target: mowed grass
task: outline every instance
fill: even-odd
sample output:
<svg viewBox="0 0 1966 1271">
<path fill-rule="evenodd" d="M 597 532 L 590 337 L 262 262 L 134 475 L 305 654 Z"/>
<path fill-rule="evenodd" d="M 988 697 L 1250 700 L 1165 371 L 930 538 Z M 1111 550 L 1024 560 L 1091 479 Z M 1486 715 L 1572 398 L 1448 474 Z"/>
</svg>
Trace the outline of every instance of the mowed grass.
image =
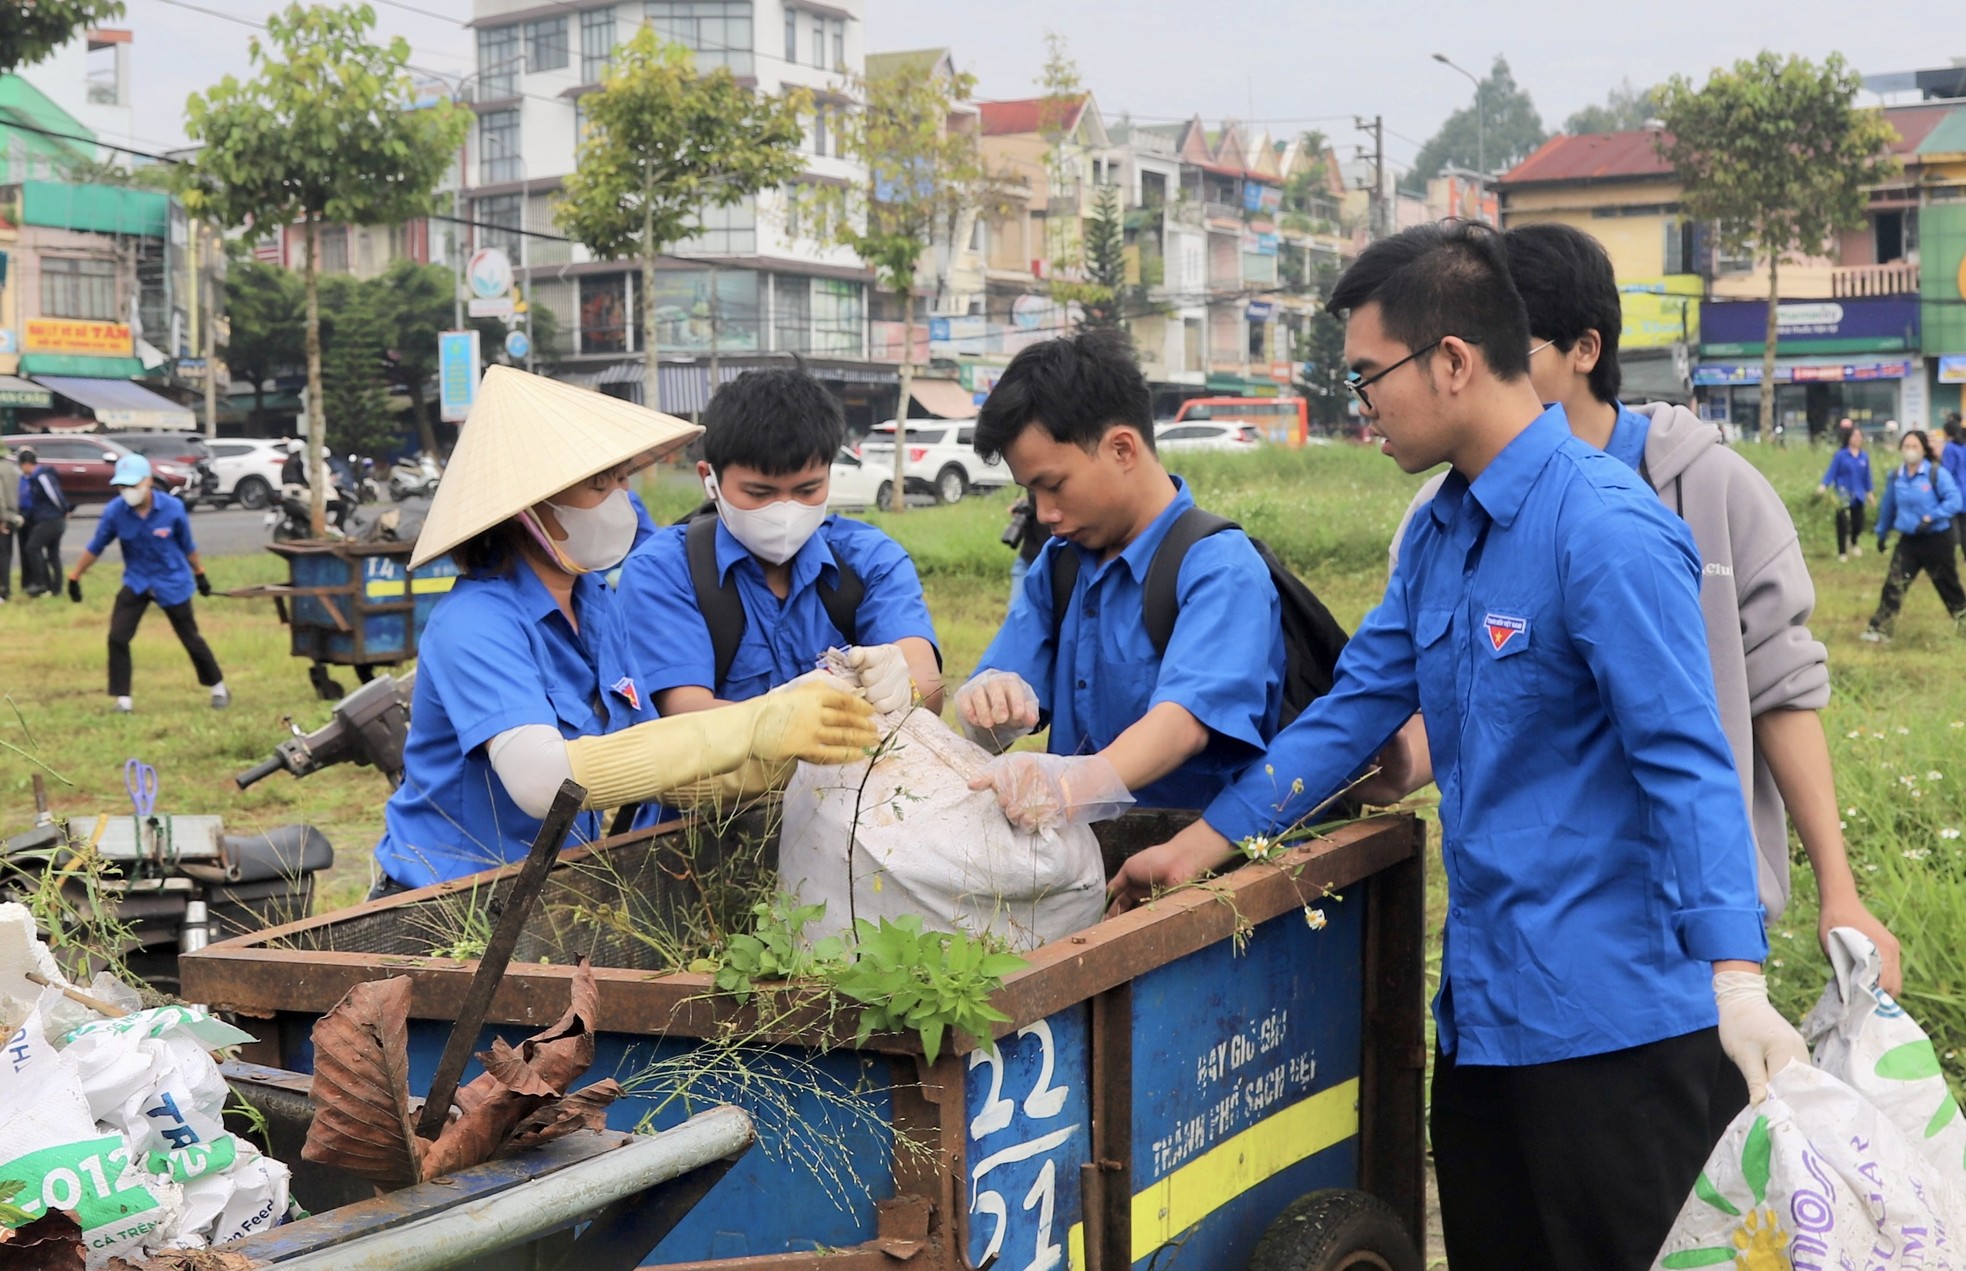
<svg viewBox="0 0 1966 1271">
<path fill-rule="evenodd" d="M 233 710 L 213 713 L 161 615 L 150 614 L 135 644 L 137 714 L 113 716 L 104 692 L 104 635 L 117 572 L 113 553 L 90 575 L 86 603 L 18 601 L 0 608 L 0 828 L 24 828 L 32 819 L 30 774 L 44 764 L 55 809 L 73 818 L 128 811 L 120 767 L 126 757 L 139 756 L 159 769 L 163 811 L 220 814 L 237 830 L 309 821 L 329 833 L 342 859 L 322 903 L 342 905 L 360 897 L 387 790 L 372 770 L 339 767 L 298 782 L 281 774 L 240 793 L 230 778 L 265 755 L 285 735 L 284 716 L 310 729 L 327 718 L 268 601 L 202 600 L 199 615 L 235 694 Z M 1828 453 L 1745 446 L 1742 452 L 1771 478 L 1796 518 L 1819 593 L 1813 631 L 1829 646 L 1835 695 L 1825 715 L 1852 858 L 1869 903 L 1906 943 L 1907 1005 L 1935 1037 L 1955 1076 L 1966 1048 L 1966 837 L 1966 648 L 1926 582 L 1913 588 L 1892 644 L 1874 647 L 1858 640 L 1881 585 L 1886 561 L 1870 550 L 1853 562 L 1835 560 L 1831 508 L 1813 495 Z M 1353 626 L 1384 589 L 1385 546 L 1418 482 L 1369 449 L 1341 445 L 1251 456 L 1191 456 L 1176 462 L 1205 506 L 1239 519 L 1312 584 L 1342 622 Z M 1012 554 L 998 542 L 1010 496 L 996 491 L 948 507 L 869 515 L 913 552 L 940 632 L 951 685 L 970 672 L 1003 616 Z M 1796 901 L 1772 930 L 1771 984 L 1791 1019 L 1810 1006 L 1829 972 L 1816 940 L 1813 880 L 1797 851 Z M 220 588 L 283 579 L 284 565 L 270 555 L 211 561 Z M 673 474 L 645 488 L 653 512 L 667 520 L 700 498 L 686 474 Z M 1434 869 L 1435 908 L 1444 902 L 1439 869 Z"/>
</svg>

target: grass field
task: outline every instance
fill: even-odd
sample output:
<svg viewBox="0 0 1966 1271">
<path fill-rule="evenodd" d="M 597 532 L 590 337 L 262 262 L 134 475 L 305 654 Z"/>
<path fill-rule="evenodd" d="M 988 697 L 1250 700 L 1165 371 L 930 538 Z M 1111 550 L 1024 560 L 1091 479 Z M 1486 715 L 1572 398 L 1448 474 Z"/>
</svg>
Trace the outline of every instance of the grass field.
<svg viewBox="0 0 1966 1271">
<path fill-rule="evenodd" d="M 72 816 L 127 810 L 120 765 L 131 755 L 155 764 L 161 777 L 160 811 L 222 814 L 236 830 L 310 821 L 330 835 L 342 858 L 323 903 L 344 904 L 360 896 L 386 790 L 376 773 L 343 767 L 297 782 L 280 774 L 243 793 L 232 788 L 231 775 L 261 758 L 283 737 L 285 717 L 310 728 L 327 718 L 267 601 L 200 601 L 199 615 L 235 695 L 230 712 L 212 712 L 161 615 L 151 614 L 135 643 L 137 714 L 114 716 L 104 693 L 104 635 L 117 572 L 112 559 L 92 572 L 84 605 L 49 599 L 0 607 L 0 833 L 31 820 L 30 774 L 43 769 L 56 811 Z M 1876 601 L 1885 563 L 1872 552 L 1846 564 L 1835 561 L 1830 508 L 1810 497 L 1828 456 L 1822 452 L 1745 447 L 1790 503 L 1819 589 L 1814 631 L 1830 648 L 1835 693 L 1826 716 L 1852 855 L 1868 901 L 1906 944 L 1907 1006 L 1933 1033 L 1956 1078 L 1966 1049 L 1966 789 L 1966 649 L 1927 584 L 1912 591 L 1892 645 L 1863 645 L 1857 637 Z M 1354 625 L 1383 587 L 1385 546 L 1417 481 L 1367 449 L 1339 446 L 1243 457 L 1197 456 L 1181 464 L 1205 506 L 1243 521 L 1317 590 L 1341 621 Z M 997 542 L 1008 498 L 1000 493 L 941 508 L 872 516 L 914 553 L 939 628 L 952 684 L 971 669 L 1003 614 L 1011 553 Z M 1815 939 L 1813 888 L 1805 863 L 1796 869 L 1796 902 L 1774 929 L 1770 975 L 1779 1001 L 1794 1019 L 1814 1000 L 1828 971 Z M 219 588 L 284 578 L 282 562 L 267 556 L 213 560 L 210 570 Z M 657 515 L 679 513 L 698 498 L 688 481 L 670 481 L 647 491 Z"/>
</svg>

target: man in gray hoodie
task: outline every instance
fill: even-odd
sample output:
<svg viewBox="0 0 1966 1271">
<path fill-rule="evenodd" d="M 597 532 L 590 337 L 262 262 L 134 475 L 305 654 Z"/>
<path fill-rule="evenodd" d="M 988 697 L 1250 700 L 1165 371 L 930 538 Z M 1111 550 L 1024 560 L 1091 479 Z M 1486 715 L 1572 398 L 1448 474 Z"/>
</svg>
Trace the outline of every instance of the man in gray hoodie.
<svg viewBox="0 0 1966 1271">
<path fill-rule="evenodd" d="M 22 521 L 19 496 L 20 468 L 7 448 L 0 445 L 0 603 L 8 602 L 11 595 L 12 560 Z"/>
<path fill-rule="evenodd" d="M 1567 225 L 1543 224 L 1513 228 L 1505 236 L 1511 271 L 1531 318 L 1531 379 L 1543 401 L 1563 403 L 1573 433 L 1636 469 L 1690 528 L 1704 565 L 1701 602 L 1725 735 L 1734 754 L 1757 842 L 1760 896 L 1771 924 L 1783 912 L 1790 895 L 1787 819 L 1792 819 L 1816 876 L 1820 898 L 1819 940 L 1837 925 L 1857 928 L 1878 944 L 1885 990 L 1896 995 L 1902 987 L 1899 943 L 1861 901 L 1845 850 L 1829 752 L 1819 712 L 1830 698 L 1826 648 L 1807 629 L 1815 596 L 1793 523 L 1779 495 L 1756 469 L 1724 444 L 1721 432 L 1683 407 L 1660 403 L 1631 408 L 1618 402 L 1621 303 L 1610 259 L 1597 240 Z M 1414 721 L 1381 756 L 1383 771 L 1364 794 L 1374 801 L 1402 796 L 1433 779 L 1424 730 Z M 1419 490 L 1391 545 L 1395 563 L 1413 511 L 1429 501 L 1444 478 L 1434 477 Z"/>
</svg>

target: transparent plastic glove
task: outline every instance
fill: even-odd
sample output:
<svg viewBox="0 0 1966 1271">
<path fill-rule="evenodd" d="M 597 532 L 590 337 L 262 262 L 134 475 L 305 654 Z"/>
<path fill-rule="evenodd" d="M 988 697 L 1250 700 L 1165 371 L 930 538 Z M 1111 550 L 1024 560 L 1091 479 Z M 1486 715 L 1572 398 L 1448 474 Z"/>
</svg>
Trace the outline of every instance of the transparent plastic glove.
<svg viewBox="0 0 1966 1271">
<path fill-rule="evenodd" d="M 1766 1095 L 1769 1077 L 1791 1062 L 1810 1064 L 1810 1052 L 1800 1033 L 1770 1004 L 1764 975 L 1754 972 L 1728 971 L 1714 974 L 1713 987 L 1719 1014 L 1719 1035 L 1724 1051 L 1741 1071 L 1748 1085 L 1751 1103 L 1760 1103 Z"/>
<path fill-rule="evenodd" d="M 857 646 L 846 650 L 847 670 L 877 714 L 886 714 L 906 708 L 914 699 L 914 684 L 904 655 L 898 645 Z"/>
<path fill-rule="evenodd" d="M 1003 812 L 1013 827 L 1027 833 L 1041 833 L 1065 826 L 1112 819 L 1135 801 L 1110 763 L 1099 756 L 1067 756 L 1022 752 L 993 759 L 969 785 L 972 790 L 993 789 Z"/>
<path fill-rule="evenodd" d="M 989 669 L 972 676 L 956 693 L 954 699 L 958 717 L 969 740 L 1000 754 L 1037 727 L 1040 701 L 1031 685 L 1013 672 Z"/>
</svg>

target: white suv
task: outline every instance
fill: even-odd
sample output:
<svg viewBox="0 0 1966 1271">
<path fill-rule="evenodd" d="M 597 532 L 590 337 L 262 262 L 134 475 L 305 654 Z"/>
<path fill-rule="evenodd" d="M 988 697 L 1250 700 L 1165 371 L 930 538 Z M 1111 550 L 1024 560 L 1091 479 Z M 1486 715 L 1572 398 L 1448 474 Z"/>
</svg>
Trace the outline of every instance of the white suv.
<svg viewBox="0 0 1966 1271">
<path fill-rule="evenodd" d="M 939 503 L 956 503 L 971 489 L 1009 486 L 1012 477 L 1000 458 L 987 464 L 974 450 L 975 420 L 909 420 L 906 431 L 907 459 L 905 471 L 908 491 L 932 494 Z M 867 467 L 892 471 L 896 422 L 891 420 L 876 426 L 856 450 Z"/>
<path fill-rule="evenodd" d="M 218 479 L 217 486 L 211 497 L 218 503 L 235 503 L 241 507 L 256 511 L 268 506 L 279 487 L 281 468 L 287 456 L 286 442 L 278 440 L 252 439 L 217 439 L 208 443 L 212 452 L 211 467 Z"/>
</svg>

